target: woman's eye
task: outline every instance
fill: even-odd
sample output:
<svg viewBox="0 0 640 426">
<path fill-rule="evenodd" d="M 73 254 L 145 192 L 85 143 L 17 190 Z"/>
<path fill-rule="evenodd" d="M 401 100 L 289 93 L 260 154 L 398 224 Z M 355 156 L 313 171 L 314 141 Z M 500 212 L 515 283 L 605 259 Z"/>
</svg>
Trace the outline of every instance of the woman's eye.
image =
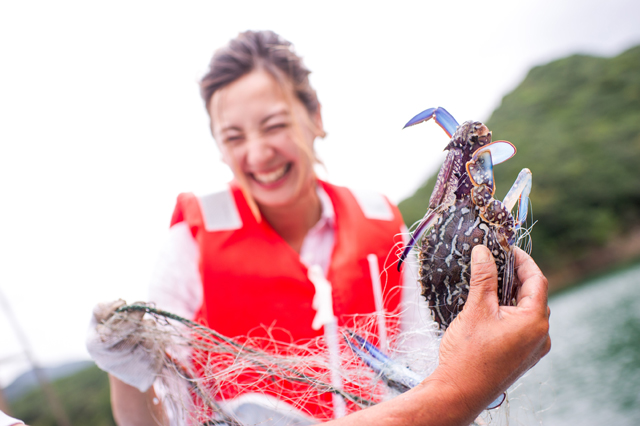
<svg viewBox="0 0 640 426">
<path fill-rule="evenodd" d="M 288 123 L 277 123 L 279 124 L 274 124 L 267 127 L 266 131 L 269 132 L 274 132 L 288 127 Z"/>
<path fill-rule="evenodd" d="M 233 144 L 241 142 L 244 138 L 242 136 L 238 135 L 236 136 L 228 136 L 224 138 L 224 142 L 227 144 Z"/>
</svg>

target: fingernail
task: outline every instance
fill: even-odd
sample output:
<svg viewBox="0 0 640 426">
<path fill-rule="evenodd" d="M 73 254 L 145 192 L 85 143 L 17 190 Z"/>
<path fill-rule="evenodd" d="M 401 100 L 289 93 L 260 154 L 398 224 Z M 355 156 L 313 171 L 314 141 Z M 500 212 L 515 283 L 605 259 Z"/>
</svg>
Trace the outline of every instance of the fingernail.
<svg viewBox="0 0 640 426">
<path fill-rule="evenodd" d="M 472 263 L 478 264 L 487 263 L 490 261 L 489 252 L 485 247 L 481 246 L 476 246 L 472 251 L 472 258 L 471 256 Z"/>
</svg>

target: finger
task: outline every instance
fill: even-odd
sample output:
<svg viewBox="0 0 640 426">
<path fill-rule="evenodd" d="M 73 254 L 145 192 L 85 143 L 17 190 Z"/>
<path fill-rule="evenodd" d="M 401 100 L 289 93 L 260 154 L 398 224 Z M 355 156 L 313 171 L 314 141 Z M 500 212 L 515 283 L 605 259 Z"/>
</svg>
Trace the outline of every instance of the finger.
<svg viewBox="0 0 640 426">
<path fill-rule="evenodd" d="M 542 316 L 547 313 L 548 282 L 546 278 L 542 273 L 537 265 L 530 256 L 520 249 L 516 247 L 516 266 L 518 277 L 522 285 L 518 293 L 517 301 L 517 305 L 523 307 L 537 306 L 543 311 Z"/>
<path fill-rule="evenodd" d="M 498 305 L 497 287 L 498 283 L 497 276 L 497 270 L 494 259 L 489 249 L 483 245 L 479 245 L 473 248 L 471 259 L 471 273 L 470 288 L 468 304 L 476 304 L 486 302 L 493 304 Z"/>
<path fill-rule="evenodd" d="M 105 302 L 99 303 L 94 307 L 93 314 L 95 319 L 98 324 L 102 323 L 109 319 L 118 308 L 127 304 L 123 299 L 119 299 L 111 302 Z"/>
<path fill-rule="evenodd" d="M 542 316 L 547 316 L 547 312 L 548 292 L 547 294 L 548 284 L 546 278 L 542 275 L 534 275 L 527 279 L 522 285 L 518 294 L 517 302 L 517 306 L 522 307 L 538 307 Z"/>
<path fill-rule="evenodd" d="M 514 248 L 515 254 L 515 269 L 521 282 L 525 282 L 528 278 L 535 275 L 539 275 L 543 276 L 541 271 L 533 259 L 525 252 L 521 249 L 517 247 Z"/>
</svg>

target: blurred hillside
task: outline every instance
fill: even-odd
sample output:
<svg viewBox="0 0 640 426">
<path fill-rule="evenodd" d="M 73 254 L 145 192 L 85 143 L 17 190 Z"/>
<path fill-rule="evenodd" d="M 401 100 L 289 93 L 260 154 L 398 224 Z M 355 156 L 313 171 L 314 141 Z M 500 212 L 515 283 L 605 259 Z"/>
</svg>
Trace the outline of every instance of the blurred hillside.
<svg viewBox="0 0 640 426">
<path fill-rule="evenodd" d="M 564 287 L 578 280 L 636 260 L 640 257 L 640 45 L 612 58 L 575 55 L 533 68 L 519 87 L 503 98 L 502 103 L 486 123 L 493 133 L 493 140 L 510 140 L 519 150 L 515 157 L 496 167 L 496 198 L 502 200 L 521 168 L 529 167 L 534 175 L 531 200 L 535 225 L 532 232 L 534 257 L 549 278 L 553 290 Z M 409 198 L 399 204 L 408 227 L 424 215 L 435 180 L 435 174 Z M 474 117 L 456 117 L 460 123 Z"/>
<path fill-rule="evenodd" d="M 3 389 L 4 397 L 10 402 L 16 401 L 24 395 L 36 388 L 40 386 L 38 379 L 34 370 L 29 370 L 16 378 L 9 386 Z M 94 365 L 93 361 L 78 361 L 67 363 L 54 367 L 40 368 L 42 375 L 50 382 L 66 377 L 86 369 Z"/>
<path fill-rule="evenodd" d="M 115 425 L 111 410 L 108 379 L 108 375 L 90 362 L 91 366 L 66 376 L 53 380 L 51 384 L 64 409 L 72 425 L 111 426 Z M 20 391 L 10 399 L 10 409 L 13 416 L 22 420 L 30 426 L 57 426 L 55 418 L 42 390 L 37 386 L 26 392 Z M 74 371 L 77 367 L 76 363 L 64 366 L 68 372 Z"/>
</svg>

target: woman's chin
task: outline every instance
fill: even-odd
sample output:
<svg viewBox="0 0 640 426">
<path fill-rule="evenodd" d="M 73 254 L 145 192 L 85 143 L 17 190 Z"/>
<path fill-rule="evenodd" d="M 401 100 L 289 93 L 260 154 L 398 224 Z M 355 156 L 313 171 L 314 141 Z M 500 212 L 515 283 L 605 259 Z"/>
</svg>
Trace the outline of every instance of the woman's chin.
<svg viewBox="0 0 640 426">
<path fill-rule="evenodd" d="M 267 184 L 263 184 L 253 181 L 251 185 L 250 191 L 255 200 L 260 206 L 271 207 L 281 207 L 289 205 L 296 200 L 299 195 L 296 190 L 295 185 L 285 181 Z"/>
</svg>

